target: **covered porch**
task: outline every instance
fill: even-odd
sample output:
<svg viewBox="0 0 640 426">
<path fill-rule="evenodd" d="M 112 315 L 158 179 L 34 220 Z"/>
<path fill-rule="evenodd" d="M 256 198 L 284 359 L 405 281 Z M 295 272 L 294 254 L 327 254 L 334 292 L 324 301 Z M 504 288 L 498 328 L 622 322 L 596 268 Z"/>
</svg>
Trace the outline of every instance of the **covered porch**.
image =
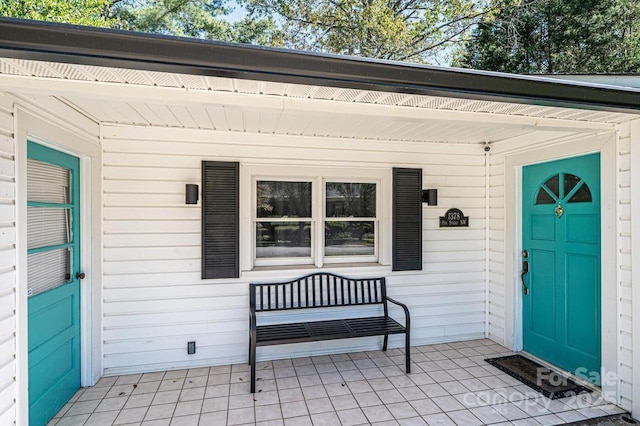
<svg viewBox="0 0 640 426">
<path fill-rule="evenodd" d="M 413 347 L 413 373 L 407 376 L 403 370 L 404 357 L 402 349 L 360 352 L 259 362 L 257 393 L 249 393 L 249 370 L 247 365 L 240 364 L 101 378 L 95 386 L 81 389 L 49 425 L 117 425 L 130 424 L 153 425 L 328 425 L 448 425 L 471 426 L 490 424 L 511 425 L 554 425 L 570 423 L 625 412 L 618 407 L 602 400 L 598 392 L 551 400 L 485 362 L 486 358 L 513 354 L 508 349 L 487 339 Z"/>
</svg>

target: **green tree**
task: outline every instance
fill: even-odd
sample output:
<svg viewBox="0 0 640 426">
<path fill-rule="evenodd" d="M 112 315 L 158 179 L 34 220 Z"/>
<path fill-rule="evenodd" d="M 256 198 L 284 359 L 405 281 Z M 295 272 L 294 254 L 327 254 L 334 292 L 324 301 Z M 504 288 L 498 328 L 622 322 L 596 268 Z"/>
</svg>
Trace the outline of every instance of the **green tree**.
<svg viewBox="0 0 640 426">
<path fill-rule="evenodd" d="M 137 31 L 158 33 L 198 38 L 249 43 L 266 44 L 277 44 L 280 37 L 274 21 L 268 18 L 253 20 L 246 19 L 231 23 L 223 18 L 234 10 L 226 0 L 120 0 L 114 1 L 110 9 L 111 13 L 118 21 L 123 28 Z"/>
<path fill-rule="evenodd" d="M 144 32 L 149 32 L 180 36 L 266 45 L 282 45 L 283 37 L 272 18 L 265 18 L 253 20 L 245 19 L 235 22 L 230 22 L 225 18 L 233 9 L 229 0 L 0 0 L 0 16 L 19 17 L 19 18 L 123 29 Z"/>
<path fill-rule="evenodd" d="M 478 69 L 519 73 L 581 73 L 636 72 L 640 71 L 640 3 L 636 0 L 512 0 L 503 2 L 494 14 L 486 15 L 475 31 L 465 50 L 461 52 L 456 65 Z"/>
<path fill-rule="evenodd" d="M 485 12 L 481 0 L 273 0 L 244 0 L 244 4 L 252 17 L 272 17 L 280 24 L 286 37 L 283 42 L 287 47 L 299 49 L 404 61 L 433 62 L 438 54 L 445 52 L 462 39 Z"/>
<path fill-rule="evenodd" d="M 18 18 L 69 23 L 81 25 L 104 27 L 111 27 L 117 24 L 116 19 L 108 15 L 108 11 L 111 5 L 111 0 L 2 0 L 0 3 L 0 16 L 16 17 Z"/>
</svg>

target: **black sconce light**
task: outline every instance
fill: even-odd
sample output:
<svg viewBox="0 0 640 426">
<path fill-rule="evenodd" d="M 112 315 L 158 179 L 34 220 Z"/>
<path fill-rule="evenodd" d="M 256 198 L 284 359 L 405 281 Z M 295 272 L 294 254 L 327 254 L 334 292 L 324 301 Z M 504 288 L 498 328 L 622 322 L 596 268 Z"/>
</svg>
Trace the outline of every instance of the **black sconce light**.
<svg viewBox="0 0 640 426">
<path fill-rule="evenodd" d="M 199 188 L 197 184 L 186 184 L 185 197 L 185 204 L 196 204 L 198 203 L 199 195 Z"/>
<path fill-rule="evenodd" d="M 422 190 L 422 202 L 425 203 L 430 206 L 437 206 L 437 189 L 425 189 L 427 190 Z"/>
</svg>

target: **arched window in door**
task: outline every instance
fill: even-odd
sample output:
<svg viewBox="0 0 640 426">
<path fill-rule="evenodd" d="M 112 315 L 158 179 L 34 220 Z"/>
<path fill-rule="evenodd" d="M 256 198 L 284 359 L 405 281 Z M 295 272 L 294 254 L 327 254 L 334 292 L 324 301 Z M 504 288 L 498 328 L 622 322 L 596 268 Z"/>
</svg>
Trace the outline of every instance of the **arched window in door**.
<svg viewBox="0 0 640 426">
<path fill-rule="evenodd" d="M 579 177 L 569 173 L 559 173 L 548 178 L 540 187 L 537 192 L 535 204 L 555 204 L 559 202 L 571 203 L 588 202 L 592 202 L 592 194 L 586 182 Z"/>
</svg>

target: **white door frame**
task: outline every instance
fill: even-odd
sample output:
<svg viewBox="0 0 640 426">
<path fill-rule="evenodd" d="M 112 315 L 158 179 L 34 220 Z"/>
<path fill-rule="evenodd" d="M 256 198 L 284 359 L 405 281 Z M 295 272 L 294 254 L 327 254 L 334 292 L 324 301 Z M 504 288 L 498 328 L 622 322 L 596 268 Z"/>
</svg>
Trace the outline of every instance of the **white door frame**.
<svg viewBox="0 0 640 426">
<path fill-rule="evenodd" d="M 617 361 L 617 318 L 619 310 L 618 302 L 617 255 L 617 148 L 618 134 L 612 131 L 605 134 L 582 137 L 542 148 L 533 147 L 513 153 L 505 153 L 505 278 L 505 345 L 515 351 L 522 351 L 522 339 L 523 329 L 522 308 L 523 304 L 520 279 L 522 236 L 522 166 L 599 152 L 601 165 L 601 276 L 602 322 L 601 326 L 602 342 L 602 364 L 605 372 L 614 372 L 618 378 Z M 602 392 L 605 400 L 619 404 L 618 380 L 612 381 L 602 376 Z"/>
<path fill-rule="evenodd" d="M 102 314 L 101 251 L 101 163 L 102 151 L 99 145 L 83 136 L 81 132 L 69 125 L 59 124 L 58 120 L 50 120 L 24 106 L 14 105 L 14 112 L 16 180 L 17 276 L 16 315 L 16 359 L 17 411 L 16 415 L 18 424 L 28 424 L 28 359 L 27 280 L 27 139 L 80 158 L 81 204 L 80 208 L 81 228 L 81 267 L 86 276 L 81 285 L 81 386 L 93 386 L 102 374 L 102 353 L 101 318 Z"/>
<path fill-rule="evenodd" d="M 640 271 L 635 268 L 640 268 L 640 222 L 640 179 L 640 120 L 636 120 L 629 124 L 629 135 L 630 139 L 629 143 L 631 151 L 630 159 L 631 169 L 631 216 L 632 220 L 631 239 L 632 243 L 631 252 L 631 265 L 633 265 L 635 272 L 632 271 L 631 285 L 632 289 L 632 336 L 640 336 Z M 640 418 L 640 368 L 636 368 L 640 365 L 640 348 L 636 345 L 634 348 L 632 356 L 632 364 L 634 367 L 632 371 L 632 416 L 637 419 Z"/>
</svg>

